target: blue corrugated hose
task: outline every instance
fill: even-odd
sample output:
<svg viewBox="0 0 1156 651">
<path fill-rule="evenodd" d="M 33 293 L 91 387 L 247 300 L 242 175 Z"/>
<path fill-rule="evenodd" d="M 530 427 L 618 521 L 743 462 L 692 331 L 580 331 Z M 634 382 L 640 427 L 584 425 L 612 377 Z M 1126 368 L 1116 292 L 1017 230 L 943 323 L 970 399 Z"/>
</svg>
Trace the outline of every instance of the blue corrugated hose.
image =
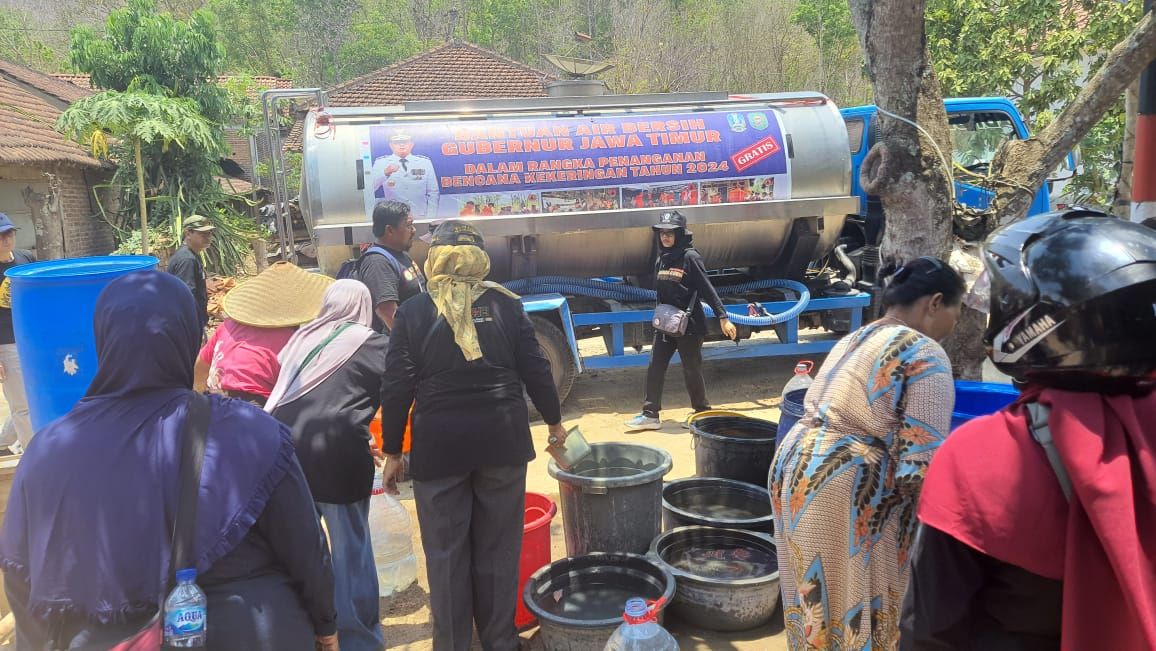
<svg viewBox="0 0 1156 651">
<path fill-rule="evenodd" d="M 507 288 L 522 295 L 552 293 L 577 296 L 585 296 L 607 300 L 614 300 L 629 303 L 656 301 L 656 291 L 628 285 L 598 280 L 557 276 L 544 276 L 511 281 L 504 284 Z M 728 311 L 728 316 L 732 323 L 758 327 L 771 326 L 789 321 L 799 316 L 806 308 L 810 299 L 810 292 L 805 285 L 797 281 L 772 279 L 755 281 L 717 289 L 720 295 L 735 295 L 763 289 L 786 289 L 798 294 L 799 298 L 794 306 L 781 313 L 755 317 Z M 712 308 L 703 304 L 707 316 L 715 316 Z"/>
</svg>

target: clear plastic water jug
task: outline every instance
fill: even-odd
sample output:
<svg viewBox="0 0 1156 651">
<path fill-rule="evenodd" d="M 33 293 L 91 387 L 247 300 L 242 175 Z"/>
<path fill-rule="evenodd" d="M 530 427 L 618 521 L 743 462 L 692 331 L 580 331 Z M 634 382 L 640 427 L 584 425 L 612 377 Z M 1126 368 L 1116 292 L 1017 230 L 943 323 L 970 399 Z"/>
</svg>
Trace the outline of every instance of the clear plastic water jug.
<svg viewBox="0 0 1156 651">
<path fill-rule="evenodd" d="M 784 399 L 790 392 L 808 389 L 814 381 L 810 374 L 814 366 L 813 362 L 804 360 L 799 362 L 795 368 L 793 377 L 787 382 L 782 392 Z"/>
<path fill-rule="evenodd" d="M 679 645 L 672 635 L 658 623 L 658 605 L 648 606 L 647 602 L 640 598 L 631 598 L 625 603 L 624 621 L 609 639 L 604 651 L 679 651 Z"/>
<path fill-rule="evenodd" d="M 417 566 L 412 543 L 412 528 L 408 512 L 396 498 L 386 493 L 382 483 L 382 477 L 379 472 L 375 479 L 369 514 L 369 527 L 379 585 L 379 593 L 382 598 L 389 597 L 406 589 L 416 581 Z"/>
</svg>

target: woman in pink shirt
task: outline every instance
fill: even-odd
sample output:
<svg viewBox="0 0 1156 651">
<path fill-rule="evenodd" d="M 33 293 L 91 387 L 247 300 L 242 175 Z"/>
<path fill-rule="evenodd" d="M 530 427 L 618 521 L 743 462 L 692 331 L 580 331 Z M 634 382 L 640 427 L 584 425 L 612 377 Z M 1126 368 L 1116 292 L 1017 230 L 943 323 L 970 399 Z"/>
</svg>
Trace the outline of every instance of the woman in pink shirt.
<svg viewBox="0 0 1156 651">
<path fill-rule="evenodd" d="M 317 316 L 324 291 L 334 281 L 326 276 L 305 271 L 286 261 L 273 265 L 257 276 L 240 284 L 224 298 L 223 307 L 227 317 L 200 351 L 196 364 L 196 389 L 225 394 L 263 406 L 271 393 L 280 371 L 278 356 L 300 324 L 310 321 Z"/>
</svg>

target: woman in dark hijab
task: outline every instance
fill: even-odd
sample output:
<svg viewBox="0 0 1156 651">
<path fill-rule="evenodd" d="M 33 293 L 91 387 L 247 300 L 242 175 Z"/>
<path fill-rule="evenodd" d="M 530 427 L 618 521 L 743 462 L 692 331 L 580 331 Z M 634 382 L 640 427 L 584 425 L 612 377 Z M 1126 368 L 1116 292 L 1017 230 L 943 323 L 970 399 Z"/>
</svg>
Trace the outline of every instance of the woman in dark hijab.
<svg viewBox="0 0 1156 651">
<path fill-rule="evenodd" d="M 99 368 L 87 395 L 70 412 L 45 428 L 23 458 L 14 480 L 0 544 L 5 589 L 15 617 L 18 649 L 103 649 L 139 629 L 152 616 L 175 568 L 170 567 L 170 543 L 179 491 L 178 474 L 200 328 L 191 292 L 177 278 L 160 272 L 140 272 L 115 280 L 100 295 L 93 320 Z M 296 459 L 288 430 L 260 409 L 245 402 L 213 396 L 205 448 L 191 557 L 196 559 L 197 582 L 207 595 L 207 649 L 271 651 L 337 649 L 332 567 L 306 481 Z"/>
<path fill-rule="evenodd" d="M 668 335 L 656 330 L 646 382 L 646 394 L 641 413 L 625 423 L 626 431 L 656 430 L 661 427 L 660 412 L 666 371 L 676 351 L 680 356 L 684 379 L 694 413 L 710 410 L 702 370 L 702 349 L 708 330 L 708 323 L 700 299 L 707 302 L 718 318 L 721 331 L 729 339 L 736 339 L 737 332 L 707 274 L 702 257 L 693 246 L 692 234 L 687 228 L 686 218 L 678 211 L 667 211 L 653 227 L 659 251 L 655 266 L 657 299 L 659 304 L 671 305 L 683 312 L 692 306 L 690 321 L 683 336 Z"/>
</svg>

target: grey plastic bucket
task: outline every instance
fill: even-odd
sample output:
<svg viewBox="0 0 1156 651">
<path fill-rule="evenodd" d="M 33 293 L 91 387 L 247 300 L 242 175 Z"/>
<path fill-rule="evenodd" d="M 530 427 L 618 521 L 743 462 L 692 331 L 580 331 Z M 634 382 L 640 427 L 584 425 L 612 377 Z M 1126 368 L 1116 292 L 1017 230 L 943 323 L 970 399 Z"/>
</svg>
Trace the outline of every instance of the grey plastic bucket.
<svg viewBox="0 0 1156 651">
<path fill-rule="evenodd" d="M 545 651 L 603 651 L 609 638 L 622 623 L 626 598 L 637 597 L 658 602 L 656 606 L 661 621 L 663 608 L 671 601 L 676 589 L 674 576 L 663 565 L 652 558 L 634 554 L 613 554 L 596 553 L 558 560 L 538 570 L 526 582 L 522 596 L 527 608 L 539 621 L 539 636 Z"/>
<path fill-rule="evenodd" d="M 594 443 L 588 456 L 568 471 L 562 470 L 553 459 L 549 462 L 548 473 L 558 481 L 567 554 L 573 556 L 598 552 L 646 554 L 653 539 L 661 532 L 661 503 L 662 479 L 672 468 L 673 462 L 670 454 L 658 448 L 644 445 L 616 443 Z"/>
<path fill-rule="evenodd" d="M 748 531 L 693 526 L 674 529 L 655 539 L 648 556 L 674 575 L 677 588 L 670 610 L 679 620 L 696 627 L 717 631 L 744 631 L 763 625 L 771 620 L 778 606 L 780 593 L 780 581 L 775 544 L 769 535 Z M 712 576 L 682 568 L 678 559 L 689 551 L 697 550 L 712 558 L 711 563 L 725 568 L 736 561 L 715 561 L 713 554 L 730 550 L 745 551 L 751 559 L 756 553 L 765 561 L 760 572 L 736 572 L 734 577 L 723 575 Z M 746 562 L 744 569 L 757 567 L 753 562 Z"/>
<path fill-rule="evenodd" d="M 717 528 L 746 530 L 772 534 L 773 530 L 773 517 L 770 497 L 766 488 L 744 482 L 713 477 L 709 478 L 687 478 L 666 483 L 663 489 L 663 524 L 666 531 L 685 526 L 705 526 Z"/>
<path fill-rule="evenodd" d="M 756 485 L 766 485 L 770 467 L 773 459 L 778 429 L 775 422 L 743 416 L 712 416 L 695 420 L 692 425 L 693 441 L 695 448 L 696 476 L 701 477 L 715 477 L 740 481 Z"/>
<path fill-rule="evenodd" d="M 780 406 L 780 414 L 779 426 L 776 438 L 776 448 L 793 427 L 805 414 L 805 397 L 808 389 L 798 389 L 785 395 Z"/>
</svg>

